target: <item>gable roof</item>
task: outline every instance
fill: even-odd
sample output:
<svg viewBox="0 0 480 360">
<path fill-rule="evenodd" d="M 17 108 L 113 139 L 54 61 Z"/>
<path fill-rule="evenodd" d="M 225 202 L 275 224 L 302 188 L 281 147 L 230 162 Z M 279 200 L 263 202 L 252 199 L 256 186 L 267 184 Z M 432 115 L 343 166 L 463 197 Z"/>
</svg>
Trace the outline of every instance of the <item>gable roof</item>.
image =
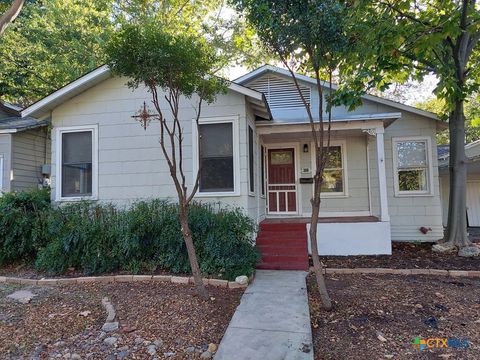
<svg viewBox="0 0 480 360">
<path fill-rule="evenodd" d="M 103 65 L 92 71 L 84 75 L 24 109 L 21 113 L 22 117 L 34 116 L 37 117 L 42 117 L 62 103 L 70 99 L 105 80 L 112 76 L 111 72 L 107 65 Z M 228 88 L 232 91 L 239 93 L 247 97 L 248 101 L 251 105 L 256 116 L 270 120 L 272 117 L 269 107 L 264 95 L 260 92 L 254 90 L 237 83 L 230 82 Z"/>
<path fill-rule="evenodd" d="M 5 102 L 0 100 L 0 110 L 1 110 L 6 113 L 13 116 L 19 116 L 20 114 L 21 108 L 18 106 Z"/>
<path fill-rule="evenodd" d="M 373 95 L 366 94 L 361 96 L 361 98 L 367 100 L 398 109 L 436 120 L 441 121 L 436 114 L 407 105 Z M 234 80 L 235 83 L 244 84 L 260 76 L 269 72 L 279 74 L 284 76 L 291 77 L 291 75 L 289 71 L 285 69 L 270 65 L 264 65 Z M 316 80 L 310 77 L 304 75 L 296 74 L 297 79 L 316 86 Z M 332 88 L 336 90 L 339 87 L 332 83 Z M 322 82 L 322 86 L 328 86 L 327 82 Z"/>
</svg>

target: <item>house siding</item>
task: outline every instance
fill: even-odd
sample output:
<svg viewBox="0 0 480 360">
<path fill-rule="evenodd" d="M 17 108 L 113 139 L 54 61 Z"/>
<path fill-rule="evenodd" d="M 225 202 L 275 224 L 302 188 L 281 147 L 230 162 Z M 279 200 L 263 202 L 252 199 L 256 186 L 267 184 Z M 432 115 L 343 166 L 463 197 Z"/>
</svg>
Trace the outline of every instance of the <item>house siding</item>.
<svg viewBox="0 0 480 360">
<path fill-rule="evenodd" d="M 442 213 L 441 206 L 436 143 L 435 139 L 436 131 L 436 122 L 407 112 L 402 112 L 402 118 L 396 121 L 385 129 L 385 161 L 388 197 L 388 206 L 391 223 L 392 241 L 435 241 L 443 238 Z M 409 136 L 423 136 L 431 139 L 433 181 L 432 186 L 432 195 L 420 196 L 396 196 L 394 192 L 394 179 L 395 173 L 393 160 L 392 137 L 407 137 Z M 372 209 L 374 214 L 379 214 L 379 196 L 375 140 L 370 142 L 370 161 L 372 172 Z M 419 231 L 420 226 L 431 230 L 426 235 Z"/>
<path fill-rule="evenodd" d="M 0 175 L 2 178 L 2 182 L 3 186 L 0 191 L 11 191 L 10 182 L 11 156 L 11 134 L 0 134 L 0 156 L 3 156 L 3 171 Z"/>
<path fill-rule="evenodd" d="M 47 132 L 47 127 L 31 130 L 16 133 L 12 135 L 12 146 L 11 167 L 13 171 L 13 179 L 11 185 L 11 190 L 16 191 L 20 191 L 35 188 L 41 183 L 43 178 L 41 170 L 42 165 L 50 162 L 50 144 Z"/>
<path fill-rule="evenodd" d="M 128 205 L 140 199 L 161 198 L 176 201 L 177 197 L 170 175 L 168 167 L 164 159 L 159 143 L 160 132 L 158 123 L 152 121 L 145 131 L 132 117 L 145 102 L 150 103 L 151 96 L 143 87 L 134 91 L 125 86 L 126 79 L 118 78 L 110 78 L 59 106 L 52 112 L 52 124 L 54 128 L 85 125 L 98 125 L 98 201 L 111 202 L 120 205 Z M 198 201 L 225 204 L 249 209 L 247 199 L 248 195 L 248 160 L 246 110 L 245 96 L 232 92 L 219 96 L 213 104 L 203 104 L 201 117 L 219 117 L 236 116 L 239 120 L 239 138 L 233 140 L 240 142 L 240 196 L 196 197 Z M 181 125 L 184 133 L 184 168 L 188 186 L 191 190 L 194 176 L 192 170 L 193 166 L 192 129 L 195 116 L 195 100 L 182 99 L 180 106 Z M 52 159 L 56 159 L 56 132 L 52 131 Z M 52 189 L 56 188 L 56 164 L 53 160 L 52 179 Z M 168 115 L 167 104 L 162 102 L 161 107 Z"/>
</svg>

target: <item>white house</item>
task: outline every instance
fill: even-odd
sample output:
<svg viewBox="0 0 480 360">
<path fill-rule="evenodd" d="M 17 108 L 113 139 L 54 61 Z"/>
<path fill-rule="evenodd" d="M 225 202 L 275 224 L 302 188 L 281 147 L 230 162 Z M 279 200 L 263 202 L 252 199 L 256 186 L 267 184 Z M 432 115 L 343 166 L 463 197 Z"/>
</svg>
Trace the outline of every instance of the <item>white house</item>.
<svg viewBox="0 0 480 360">
<path fill-rule="evenodd" d="M 468 161 L 467 162 L 467 223 L 469 227 L 480 227 L 480 140 L 465 145 L 465 150 Z M 449 166 L 449 145 L 443 145 L 438 148 L 439 173 L 440 179 L 440 192 L 442 204 L 443 226 L 447 225 L 448 214 L 450 182 L 448 164 Z"/>
<path fill-rule="evenodd" d="M 42 185 L 47 175 L 43 173 L 48 170 L 44 165 L 50 162 L 50 143 L 48 139 L 48 121 L 42 121 L 29 117 L 22 118 L 20 115 L 21 108 L 4 102 L 0 102 L 0 197 L 2 192 L 26 190 L 32 188 L 36 188 Z"/>
<path fill-rule="evenodd" d="M 203 107 L 199 130 L 202 134 L 202 159 L 198 153 L 198 136 L 191 102 L 184 99 L 181 107 L 189 178 L 192 183 L 199 163 L 203 163 L 198 200 L 218 202 L 241 207 L 262 225 L 259 240 L 265 235 L 265 242 L 259 241 L 259 246 L 264 256 L 263 267 L 278 268 L 292 256 L 290 268 L 304 268 L 306 254 L 305 239 L 311 208 L 312 184 L 311 180 L 315 165 L 308 120 L 300 98 L 287 71 L 266 65 L 232 82 L 226 94 L 220 95 L 214 103 Z M 333 108 L 332 140 L 332 160 L 326 170 L 319 228 L 320 253 L 340 255 L 359 254 L 391 254 L 391 241 L 436 241 L 443 236 L 435 134 L 443 124 L 431 113 L 378 97 L 365 95 L 361 106 L 351 113 L 344 107 Z M 101 67 L 23 110 L 21 116 L 52 120 L 52 196 L 55 203 L 84 199 L 112 202 L 123 205 L 141 199 L 157 197 L 175 199 L 176 194 L 158 144 L 159 127 L 152 123 L 146 132 L 132 117 L 150 96 L 145 89 L 131 90 L 125 85 L 126 79 L 112 77 L 107 67 Z M 313 79 L 299 75 L 300 85 L 313 109 L 319 102 Z"/>
</svg>

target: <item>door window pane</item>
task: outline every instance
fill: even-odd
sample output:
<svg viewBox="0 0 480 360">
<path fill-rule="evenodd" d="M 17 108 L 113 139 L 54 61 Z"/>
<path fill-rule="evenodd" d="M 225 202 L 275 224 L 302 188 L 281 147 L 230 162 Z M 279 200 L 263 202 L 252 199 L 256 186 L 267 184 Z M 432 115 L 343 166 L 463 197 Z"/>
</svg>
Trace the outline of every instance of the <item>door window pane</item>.
<svg viewBox="0 0 480 360">
<path fill-rule="evenodd" d="M 227 192 L 234 191 L 234 175 L 233 152 L 233 132 L 232 123 L 223 123 L 221 124 L 203 124 L 199 125 L 200 141 L 200 182 L 199 187 L 201 192 Z"/>
<path fill-rule="evenodd" d="M 270 155 L 271 157 L 271 165 L 286 165 L 293 164 L 293 152 L 291 151 L 271 151 Z"/>
<path fill-rule="evenodd" d="M 92 195 L 92 131 L 85 131 L 83 132 L 71 132 L 62 134 L 62 192 L 62 197 L 88 196 Z"/>
</svg>

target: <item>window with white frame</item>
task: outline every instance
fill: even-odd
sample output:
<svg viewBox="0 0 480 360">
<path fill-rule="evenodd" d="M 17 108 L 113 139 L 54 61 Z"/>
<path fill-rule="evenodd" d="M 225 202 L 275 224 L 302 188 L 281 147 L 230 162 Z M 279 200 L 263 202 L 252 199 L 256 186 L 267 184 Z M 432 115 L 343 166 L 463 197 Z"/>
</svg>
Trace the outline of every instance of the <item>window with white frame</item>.
<svg viewBox="0 0 480 360">
<path fill-rule="evenodd" d="M 233 122 L 211 122 L 199 123 L 198 129 L 199 133 L 199 164 L 200 174 L 199 193 L 233 192 L 235 189 L 235 175 L 234 144 L 233 137 L 234 129 Z"/>
<path fill-rule="evenodd" d="M 60 199 L 87 198 L 94 198 L 96 194 L 96 127 L 77 127 L 73 128 L 59 128 L 57 134 L 58 147 L 57 145 L 58 156 L 57 183 L 59 186 L 57 189 L 57 194 Z"/>
<path fill-rule="evenodd" d="M 322 193 L 329 194 L 345 194 L 345 170 L 344 161 L 343 146 L 339 144 L 340 145 L 331 145 L 328 155 L 327 161 L 324 169 L 323 176 Z"/>
<path fill-rule="evenodd" d="M 401 195 L 430 194 L 431 191 L 430 178 L 432 170 L 430 156 L 430 139 L 426 138 L 394 138 L 393 141 L 395 176 L 394 180 L 396 194 Z"/>
</svg>

